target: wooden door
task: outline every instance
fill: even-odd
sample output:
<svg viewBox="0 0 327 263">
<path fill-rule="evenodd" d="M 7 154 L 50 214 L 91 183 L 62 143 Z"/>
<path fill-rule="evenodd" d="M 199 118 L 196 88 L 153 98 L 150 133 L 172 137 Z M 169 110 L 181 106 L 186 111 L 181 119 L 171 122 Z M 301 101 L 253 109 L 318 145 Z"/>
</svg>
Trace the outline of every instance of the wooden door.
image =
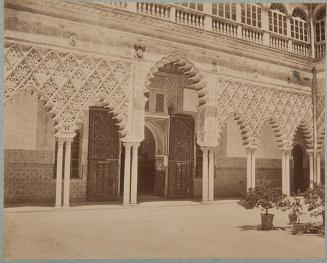
<svg viewBox="0 0 327 263">
<path fill-rule="evenodd" d="M 88 166 L 87 189 L 88 200 L 98 201 L 99 200 L 114 200 L 118 198 L 119 176 L 119 137 L 115 120 L 112 118 L 113 116 L 107 109 L 99 107 L 91 107 L 89 111 L 89 131 L 88 154 Z"/>
<path fill-rule="evenodd" d="M 184 198 L 192 196 L 193 184 L 193 170 L 194 148 L 194 121 L 193 117 L 188 115 L 175 114 L 170 116 L 169 160 L 168 177 L 168 198 Z"/>
</svg>

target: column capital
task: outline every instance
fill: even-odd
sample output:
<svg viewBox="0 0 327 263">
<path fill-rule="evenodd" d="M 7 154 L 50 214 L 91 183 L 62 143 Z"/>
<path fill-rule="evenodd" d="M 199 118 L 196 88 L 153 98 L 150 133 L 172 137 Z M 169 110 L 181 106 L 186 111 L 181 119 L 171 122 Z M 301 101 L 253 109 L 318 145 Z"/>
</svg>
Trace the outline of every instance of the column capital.
<svg viewBox="0 0 327 263">
<path fill-rule="evenodd" d="M 56 141 L 58 142 L 58 146 L 62 146 L 64 144 L 65 140 L 65 139 L 60 137 L 56 137 Z"/>
<path fill-rule="evenodd" d="M 291 151 L 291 149 L 281 149 L 281 151 L 283 154 L 290 155 Z"/>
<path fill-rule="evenodd" d="M 246 151 L 251 152 L 255 152 L 257 149 L 257 147 L 255 146 L 245 146 Z"/>
<path fill-rule="evenodd" d="M 131 149 L 133 145 L 132 144 L 131 142 L 123 142 L 123 146 L 127 149 Z"/>
<path fill-rule="evenodd" d="M 133 150 L 137 150 L 141 143 L 142 142 L 131 142 L 131 144 L 133 148 Z"/>
</svg>

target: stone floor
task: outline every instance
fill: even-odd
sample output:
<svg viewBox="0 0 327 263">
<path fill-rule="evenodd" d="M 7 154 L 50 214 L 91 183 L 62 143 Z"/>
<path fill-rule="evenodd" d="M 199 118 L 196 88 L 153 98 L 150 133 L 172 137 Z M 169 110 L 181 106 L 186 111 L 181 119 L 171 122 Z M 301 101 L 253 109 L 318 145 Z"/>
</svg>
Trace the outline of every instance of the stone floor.
<svg viewBox="0 0 327 263">
<path fill-rule="evenodd" d="M 151 258 L 267 258 L 320 258 L 324 257 L 325 250 L 323 237 L 311 234 L 299 235 L 291 235 L 290 228 L 287 224 L 287 214 L 274 211 L 275 216 L 274 223 L 276 230 L 268 231 L 257 230 L 257 226 L 260 222 L 260 210 L 246 210 L 237 205 L 235 201 L 222 200 L 207 204 L 189 201 L 168 201 L 146 202 L 133 206 L 125 207 L 118 205 L 91 205 L 77 206 L 65 209 L 56 209 L 49 207 L 20 207 L 6 208 L 4 212 L 4 254 L 6 259 L 104 259 L 108 258 L 117 259 L 136 258 L 140 259 Z M 302 222 L 313 222 L 317 220 L 306 215 Z"/>
</svg>

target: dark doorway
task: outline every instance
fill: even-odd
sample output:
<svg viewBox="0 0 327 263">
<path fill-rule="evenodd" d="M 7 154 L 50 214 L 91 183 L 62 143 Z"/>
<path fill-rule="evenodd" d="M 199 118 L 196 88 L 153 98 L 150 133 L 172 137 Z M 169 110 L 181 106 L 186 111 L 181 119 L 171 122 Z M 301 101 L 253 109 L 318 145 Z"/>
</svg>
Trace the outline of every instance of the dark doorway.
<svg viewBox="0 0 327 263">
<path fill-rule="evenodd" d="M 139 159 L 138 168 L 138 194 L 149 195 L 154 195 L 155 191 L 155 140 L 153 135 L 151 131 L 145 126 L 145 137 L 144 141 L 140 144 L 138 155 Z"/>
<path fill-rule="evenodd" d="M 172 114 L 170 117 L 170 128 L 169 151 L 169 160 L 168 183 L 168 198 L 187 198 L 193 195 L 193 187 L 194 142 L 194 120 L 192 116 L 180 114 Z"/>
<path fill-rule="evenodd" d="M 309 183 L 305 175 L 303 167 L 303 152 L 302 148 L 298 145 L 295 145 L 294 149 L 293 150 L 294 172 L 294 193 L 296 194 L 300 193 L 304 191 L 309 187 Z"/>
<path fill-rule="evenodd" d="M 119 137 L 116 122 L 113 118 L 113 114 L 109 113 L 108 109 L 100 107 L 91 107 L 89 111 L 89 132 L 88 155 L 88 165 L 87 188 L 87 199 L 93 201 L 100 201 L 116 200 L 118 197 L 118 186 L 119 164 Z"/>
</svg>

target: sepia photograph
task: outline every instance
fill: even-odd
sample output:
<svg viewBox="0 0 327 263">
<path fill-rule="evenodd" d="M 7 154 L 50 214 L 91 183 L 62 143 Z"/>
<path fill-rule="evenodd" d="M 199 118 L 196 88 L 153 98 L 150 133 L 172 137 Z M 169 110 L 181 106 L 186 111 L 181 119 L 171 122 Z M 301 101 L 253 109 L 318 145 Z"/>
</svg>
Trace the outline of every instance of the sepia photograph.
<svg viewBox="0 0 327 263">
<path fill-rule="evenodd" d="M 2 110 L 3 164 L 3 256 L 5 260 L 169 260 L 184 260 L 278 259 L 325 260 L 325 108 L 326 2 L 260 2 L 178 1 L 126 2 L 99 0 L 3 0 L 3 106 Z"/>
</svg>

